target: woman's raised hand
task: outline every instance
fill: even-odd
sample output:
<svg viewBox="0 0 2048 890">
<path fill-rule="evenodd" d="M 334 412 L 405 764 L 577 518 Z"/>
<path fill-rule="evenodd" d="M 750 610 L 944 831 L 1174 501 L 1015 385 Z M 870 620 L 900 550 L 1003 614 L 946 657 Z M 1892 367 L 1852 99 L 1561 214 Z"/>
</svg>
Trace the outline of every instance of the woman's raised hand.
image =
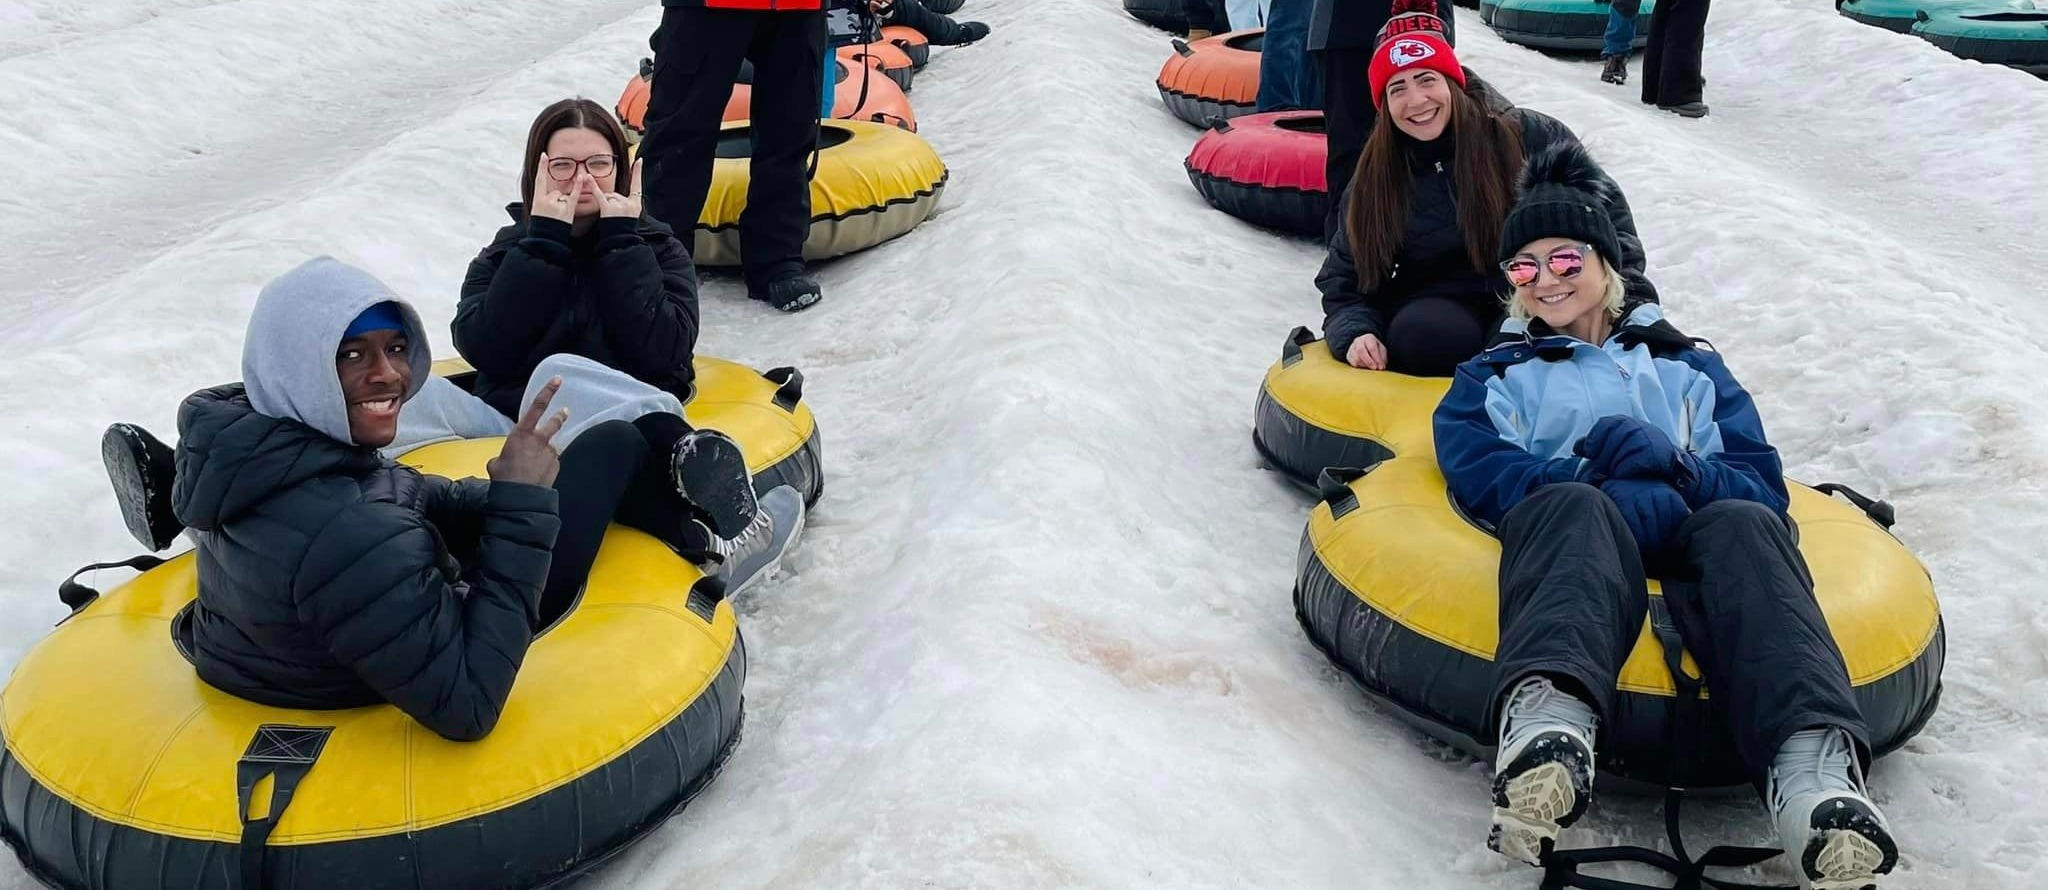
<svg viewBox="0 0 2048 890">
<path fill-rule="evenodd" d="M 579 188 L 586 187 L 595 195 L 600 205 L 600 212 L 603 217 L 616 217 L 637 218 L 641 216 L 643 207 L 642 192 L 642 161 L 636 158 L 631 165 L 631 186 L 629 194 L 600 191 L 593 177 L 586 173 L 579 178 Z"/>
<path fill-rule="evenodd" d="M 550 159 L 546 153 L 542 153 L 536 166 L 532 205 L 529 209 L 529 216 L 550 218 L 566 223 L 573 223 L 577 201 L 576 192 L 561 190 L 549 174 Z M 580 189 L 582 183 L 578 179 L 576 187 Z"/>
</svg>

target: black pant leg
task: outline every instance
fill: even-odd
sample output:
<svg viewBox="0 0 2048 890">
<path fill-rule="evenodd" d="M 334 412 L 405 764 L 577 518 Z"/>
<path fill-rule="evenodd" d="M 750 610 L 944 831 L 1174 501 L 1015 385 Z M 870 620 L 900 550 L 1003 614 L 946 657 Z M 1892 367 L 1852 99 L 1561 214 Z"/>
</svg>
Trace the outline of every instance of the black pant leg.
<svg viewBox="0 0 2048 890">
<path fill-rule="evenodd" d="M 1751 501 L 1726 500 L 1713 503 L 1691 515 L 1679 531 L 1677 548 L 1684 562 L 1664 585 L 1665 595 L 1688 650 L 1700 665 L 1710 694 L 1723 710 L 1743 762 L 1759 787 L 1779 747 L 1796 731 L 1834 726 L 1848 731 L 1868 758 L 1869 738 L 1841 655 L 1815 599 L 1812 579 L 1787 525 L 1772 510 Z"/>
<path fill-rule="evenodd" d="M 1655 11 L 1644 53 L 1642 102 L 1661 106 L 1678 106 L 1702 100 L 1701 72 L 1705 25 L 1710 4 L 1708 0 L 1664 0 Z"/>
<path fill-rule="evenodd" d="M 601 546 L 605 532 L 637 470 L 645 463 L 647 443 L 636 427 L 623 421 L 608 421 L 585 430 L 561 455 L 559 472 L 554 487 L 558 493 L 560 526 L 539 608 L 543 628 L 571 609 Z"/>
<path fill-rule="evenodd" d="M 1408 375 L 1446 377 L 1453 375 L 1457 365 L 1483 351 L 1499 321 L 1498 312 L 1483 318 L 1465 303 L 1447 298 L 1429 297 L 1411 301 L 1401 306 L 1388 321 L 1385 340 L 1389 370 Z"/>
<path fill-rule="evenodd" d="M 1498 530 L 1503 549 L 1500 567 L 1500 640 L 1495 659 L 1495 680 L 1488 706 L 1487 733 L 1495 732 L 1503 696 L 1522 680 L 1534 674 L 1550 677 L 1592 707 L 1605 724 L 1611 719 L 1616 679 L 1642 629 L 1648 609 L 1647 587 L 1637 547 L 1614 502 L 1596 488 L 1576 482 L 1543 486 L 1506 514 Z"/>
<path fill-rule="evenodd" d="M 758 12 L 762 23 L 746 50 L 755 70 L 752 104 L 753 143 L 748 200 L 740 221 L 744 274 L 750 290 L 758 292 L 771 281 L 804 271 L 802 250 L 810 228 L 811 213 L 809 164 L 819 138 L 819 103 L 827 44 L 826 18 L 823 12 Z"/>
<path fill-rule="evenodd" d="M 1365 144 L 1376 122 L 1377 110 L 1373 104 L 1367 75 L 1372 53 L 1368 49 L 1344 48 L 1316 52 L 1324 89 L 1325 124 L 1328 152 L 1326 171 L 1330 200 L 1325 222 L 1325 242 L 1343 224 L 1339 211 L 1339 199 L 1349 185 Z"/>
<path fill-rule="evenodd" d="M 688 245 L 708 194 L 720 122 L 753 26 L 755 13 L 683 7 L 667 7 L 655 36 L 655 65 L 644 123 L 646 134 L 636 155 L 643 161 L 644 206 L 649 216 L 672 225 Z"/>
</svg>

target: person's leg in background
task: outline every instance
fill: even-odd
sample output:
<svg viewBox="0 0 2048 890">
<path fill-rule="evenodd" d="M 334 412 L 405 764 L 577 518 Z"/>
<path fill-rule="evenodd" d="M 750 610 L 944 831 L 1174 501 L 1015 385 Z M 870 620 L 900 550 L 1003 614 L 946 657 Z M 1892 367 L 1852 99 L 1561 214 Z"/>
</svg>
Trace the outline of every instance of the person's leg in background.
<svg viewBox="0 0 2048 890">
<path fill-rule="evenodd" d="M 643 163 L 646 214 L 684 233 L 691 232 L 699 219 L 710 185 L 715 150 L 723 110 L 731 94 L 752 25 L 753 13 L 668 6 L 651 42 L 655 47 L 654 72 L 644 122 L 646 135 L 636 154 Z"/>
</svg>

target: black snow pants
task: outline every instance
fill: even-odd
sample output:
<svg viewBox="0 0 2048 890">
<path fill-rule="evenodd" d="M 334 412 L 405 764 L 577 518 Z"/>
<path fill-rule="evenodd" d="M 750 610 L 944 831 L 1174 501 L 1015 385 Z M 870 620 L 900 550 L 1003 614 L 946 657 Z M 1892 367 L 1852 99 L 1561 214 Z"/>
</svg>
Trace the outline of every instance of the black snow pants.
<svg viewBox="0 0 2048 890">
<path fill-rule="evenodd" d="M 967 39 L 962 26 L 947 15 L 933 11 L 919 0 L 895 0 L 883 19 L 886 23 L 909 27 L 924 35 L 932 45 L 945 46 L 959 45 Z"/>
<path fill-rule="evenodd" d="M 744 58 L 753 65 L 750 180 L 746 206 L 739 221 L 744 272 L 750 291 L 758 293 L 774 280 L 803 272 L 802 248 L 811 226 L 809 162 L 818 140 L 823 70 L 827 48 L 826 15 L 821 11 L 752 11 L 670 6 L 664 9 L 662 22 L 654 37 L 655 65 L 639 156 L 644 161 L 646 212 L 685 233 L 694 230 L 709 191 L 722 114 Z"/>
<path fill-rule="evenodd" d="M 1706 685 L 1725 710 L 1736 750 L 1759 787 L 1779 748 L 1793 733 L 1810 728 L 1842 728 L 1867 752 L 1870 745 L 1842 658 L 1814 598 L 1811 577 L 1786 524 L 1768 508 L 1750 501 L 1723 500 L 1695 512 L 1679 530 L 1674 563 L 1663 574 L 1666 600 L 1686 647 L 1701 666 Z M 1504 695 L 1532 673 L 1547 676 L 1589 704 L 1607 726 L 1612 717 L 1617 677 L 1647 618 L 1648 598 L 1642 557 L 1617 507 L 1598 488 L 1578 483 L 1545 485 L 1507 513 L 1500 526 L 1500 642 L 1487 725 L 1496 726 Z"/>
<path fill-rule="evenodd" d="M 1384 341 L 1390 371 L 1415 376 L 1451 377 L 1459 364 L 1483 351 L 1503 320 L 1503 314 L 1496 312 L 1482 318 L 1463 302 L 1443 297 L 1423 297 L 1401 305 L 1388 321 Z"/>
<path fill-rule="evenodd" d="M 1650 33 L 1646 42 L 1642 70 L 1642 102 L 1662 107 L 1689 104 L 1703 100 L 1702 59 L 1705 26 L 1711 0 L 1660 0 L 1653 15 Z"/>
<path fill-rule="evenodd" d="M 570 611 L 593 565 L 610 522 L 616 521 L 648 533 L 678 550 L 704 549 L 710 541 L 687 523 L 700 513 L 678 494 L 669 469 L 675 445 L 691 430 L 682 417 L 658 412 L 631 421 L 611 420 L 584 431 L 562 452 L 556 484 L 560 525 L 538 611 L 544 628 Z"/>
</svg>

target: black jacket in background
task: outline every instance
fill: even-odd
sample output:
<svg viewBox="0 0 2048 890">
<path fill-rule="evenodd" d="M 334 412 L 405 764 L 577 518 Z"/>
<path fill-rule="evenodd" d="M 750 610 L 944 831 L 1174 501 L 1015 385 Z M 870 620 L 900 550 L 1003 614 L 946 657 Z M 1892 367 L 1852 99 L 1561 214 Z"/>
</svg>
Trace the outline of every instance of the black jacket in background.
<svg viewBox="0 0 2048 890">
<path fill-rule="evenodd" d="M 547 356 L 566 353 L 590 358 L 688 401 L 694 376 L 693 353 L 699 333 L 698 280 L 687 246 L 667 225 L 653 219 L 602 218 L 587 236 L 573 237 L 571 225 L 547 217 L 528 221 L 524 205 L 516 202 L 506 209 L 513 219 L 470 264 L 452 326 L 453 340 L 460 355 L 479 371 L 473 392 L 508 417 L 517 417 L 524 406 L 518 404 L 532 372 Z"/>
<path fill-rule="evenodd" d="M 337 441 L 299 422 L 258 414 L 238 384 L 197 392 L 179 410 L 173 507 L 178 519 L 198 534 L 199 598 L 180 634 L 204 682 L 239 697 L 275 707 L 329 709 L 390 702 L 442 737 L 463 741 L 481 738 L 494 728 L 537 624 L 537 606 L 558 528 L 556 491 L 539 486 L 432 477 L 384 460 L 373 450 Z M 466 551 L 459 565 L 448 548 Z"/>
<path fill-rule="evenodd" d="M 1457 218 L 1448 134 L 1434 143 L 1420 143 L 1401 137 L 1413 174 L 1403 236 L 1390 277 L 1371 293 L 1362 293 L 1347 230 L 1339 224 L 1329 241 L 1326 258 L 1316 280 L 1325 314 L 1324 333 L 1329 350 L 1342 362 L 1353 340 L 1367 332 L 1385 339 L 1387 322 L 1405 303 L 1428 296 L 1456 300 L 1482 319 L 1499 316 L 1511 290 L 1502 272 L 1490 265 L 1484 273 L 1473 268 Z M 1576 142 L 1578 138 L 1560 121 L 1532 110 L 1511 106 L 1468 72 L 1469 93 L 1515 119 L 1522 127 L 1525 158 L 1551 143 Z M 1656 302 L 1659 296 L 1644 273 L 1646 258 L 1625 198 L 1609 209 L 1623 255 L 1618 263 L 1629 299 Z M 1350 192 L 1340 197 L 1340 214 L 1349 212 Z"/>
</svg>

